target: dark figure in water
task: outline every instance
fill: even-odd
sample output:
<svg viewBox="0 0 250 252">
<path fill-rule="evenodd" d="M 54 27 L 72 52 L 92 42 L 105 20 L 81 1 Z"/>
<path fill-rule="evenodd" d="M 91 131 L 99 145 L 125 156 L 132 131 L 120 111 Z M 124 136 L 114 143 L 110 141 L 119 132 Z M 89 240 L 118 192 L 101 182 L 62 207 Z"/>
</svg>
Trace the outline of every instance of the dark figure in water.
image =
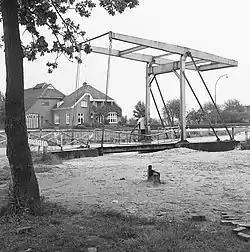
<svg viewBox="0 0 250 252">
<path fill-rule="evenodd" d="M 158 182 L 160 183 L 160 173 L 152 169 L 152 165 L 148 165 L 148 180 L 154 180 L 154 175 L 156 177 Z"/>
</svg>

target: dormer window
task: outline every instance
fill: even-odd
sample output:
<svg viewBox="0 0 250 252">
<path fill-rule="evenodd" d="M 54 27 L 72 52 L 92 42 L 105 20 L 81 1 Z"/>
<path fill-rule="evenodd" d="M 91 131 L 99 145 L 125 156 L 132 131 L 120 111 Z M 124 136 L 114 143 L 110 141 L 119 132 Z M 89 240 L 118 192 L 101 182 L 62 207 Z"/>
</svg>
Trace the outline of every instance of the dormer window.
<svg viewBox="0 0 250 252">
<path fill-rule="evenodd" d="M 34 87 L 32 88 L 35 89 L 40 89 L 44 88 L 47 84 L 45 83 L 41 83 L 39 84 L 38 84 Z"/>
<path fill-rule="evenodd" d="M 62 105 L 64 101 L 59 101 L 61 102 L 57 102 L 57 108 L 61 106 Z"/>
<path fill-rule="evenodd" d="M 88 107 L 87 104 L 88 106 L 87 101 L 83 100 L 82 100 L 81 103 L 81 108 L 87 108 Z"/>
</svg>

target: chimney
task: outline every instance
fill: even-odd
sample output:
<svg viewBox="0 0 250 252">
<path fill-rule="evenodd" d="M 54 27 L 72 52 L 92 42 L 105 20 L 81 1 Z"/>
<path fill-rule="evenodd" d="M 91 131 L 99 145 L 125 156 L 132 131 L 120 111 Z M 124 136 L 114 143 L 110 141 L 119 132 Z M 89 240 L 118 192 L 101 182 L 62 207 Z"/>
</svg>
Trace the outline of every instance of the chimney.
<svg viewBox="0 0 250 252">
<path fill-rule="evenodd" d="M 85 82 L 84 81 L 82 85 L 85 90 L 87 87 L 87 83 Z"/>
</svg>

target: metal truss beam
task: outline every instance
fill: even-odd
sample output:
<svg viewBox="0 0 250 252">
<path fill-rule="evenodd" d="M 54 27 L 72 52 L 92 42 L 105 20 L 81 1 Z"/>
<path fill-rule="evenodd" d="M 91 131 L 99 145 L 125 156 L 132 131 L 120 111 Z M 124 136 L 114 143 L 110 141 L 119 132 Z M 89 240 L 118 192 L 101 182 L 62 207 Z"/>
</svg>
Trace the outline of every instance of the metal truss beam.
<svg viewBox="0 0 250 252">
<path fill-rule="evenodd" d="M 153 74 L 156 75 L 160 74 L 173 72 L 175 70 L 179 70 L 180 68 L 180 61 L 172 61 L 172 62 L 162 65 L 156 66 L 152 66 L 149 70 L 149 74 Z M 191 64 L 186 63 L 185 66 L 185 68 L 191 70 L 195 70 L 195 67 L 190 65 Z"/>
<path fill-rule="evenodd" d="M 172 62 L 162 65 L 156 66 L 152 66 L 150 69 L 149 73 L 152 74 L 159 75 L 157 74 L 169 73 L 173 71 L 181 69 L 180 68 L 180 62 L 178 61 L 174 61 L 176 62 Z M 213 63 L 209 63 L 211 64 L 207 64 L 198 66 L 196 67 L 200 70 L 198 71 L 205 71 L 224 68 L 230 67 L 229 65 Z M 191 70 L 196 70 L 195 67 L 192 62 L 186 62 L 185 65 L 186 69 Z M 199 63 L 203 63 L 208 62 L 205 60 L 198 60 L 194 62 Z"/>
<path fill-rule="evenodd" d="M 153 59 L 160 58 L 160 57 L 164 57 L 169 56 L 174 54 L 172 53 L 164 53 L 166 54 L 156 55 L 158 56 L 153 56 Z"/>
<path fill-rule="evenodd" d="M 166 64 L 172 62 L 172 60 L 165 59 L 161 58 L 153 59 L 153 56 L 148 55 L 144 54 L 132 53 L 121 55 L 119 55 L 120 51 L 118 50 L 112 49 L 111 52 L 111 56 L 113 56 L 128 59 L 141 62 L 149 63 L 153 62 L 154 64 L 158 64 L 158 65 L 162 64 Z M 109 49 L 101 47 L 91 46 L 92 52 L 107 55 L 109 55 Z"/>
<path fill-rule="evenodd" d="M 156 75 L 165 73 L 169 73 L 175 70 L 179 70 L 180 68 L 180 62 L 178 61 L 179 62 L 175 61 L 177 62 L 173 62 L 162 65 L 156 66 L 151 67 L 149 70 L 149 74 L 152 74 Z"/>
<path fill-rule="evenodd" d="M 196 60 L 195 63 L 198 64 L 204 63 L 208 63 L 208 61 L 206 60 Z M 193 62 L 191 61 L 187 62 L 186 62 L 185 66 L 186 64 L 186 66 L 193 65 Z"/>
<path fill-rule="evenodd" d="M 120 56 L 131 53 L 141 50 L 148 48 L 145 46 L 135 46 L 137 47 L 130 48 L 119 52 L 119 56 Z"/>
<path fill-rule="evenodd" d="M 212 63 L 210 64 L 205 64 L 201 66 L 198 66 L 199 71 L 206 71 L 225 68 L 231 67 L 225 64 L 216 63 Z"/>
<path fill-rule="evenodd" d="M 154 58 L 154 56 L 148 55 L 147 54 L 131 53 L 120 55 L 120 51 L 112 48 L 111 52 L 111 56 L 113 56 L 132 60 L 142 62 L 149 63 L 153 63 L 158 65 L 160 66 L 152 66 L 149 71 L 150 74 L 159 74 L 172 72 L 174 70 L 179 70 L 180 68 L 180 62 L 174 61 L 168 59 L 160 58 Z M 101 47 L 91 46 L 92 52 L 107 55 L 109 55 L 109 49 Z M 191 62 L 187 62 L 186 65 L 186 69 L 193 70 L 195 70 L 195 68 L 192 64 L 194 63 Z M 198 67 L 200 71 L 204 71 L 208 70 L 209 65 L 203 65 Z M 214 69 L 215 69 L 220 66 L 227 67 L 229 67 L 222 64 L 218 65 L 214 64 L 210 66 Z M 206 60 L 197 60 L 196 63 L 202 63 L 207 62 Z"/>
<path fill-rule="evenodd" d="M 195 60 L 196 67 L 193 64 L 193 62 L 185 62 L 185 69 L 192 70 L 196 70 L 197 67 L 199 71 L 205 71 L 225 68 L 230 67 L 236 67 L 238 64 L 238 62 L 234 60 L 225 58 L 204 52 L 185 47 L 151 40 L 110 32 L 109 34 L 111 39 L 133 44 L 135 46 L 131 48 L 124 50 L 117 50 L 113 49 L 110 51 L 106 48 L 92 46 L 92 51 L 96 53 L 108 55 L 132 60 L 147 63 L 149 63 L 149 73 L 154 75 L 172 72 L 180 69 L 180 62 L 171 60 L 163 57 L 173 54 L 186 55 L 186 53 L 191 54 Z M 155 56 L 147 54 L 133 53 L 139 50 L 145 49 L 146 48 L 152 48 L 166 52 L 164 54 Z"/>
<path fill-rule="evenodd" d="M 234 67 L 238 66 L 238 62 L 234 60 L 230 59 L 229 59 L 215 55 L 201 51 L 189 48 L 171 44 L 156 41 L 130 36 L 111 32 L 111 37 L 112 39 L 125 42 L 148 47 L 173 53 L 183 55 L 189 52 L 193 55 L 194 58 L 202 59 L 210 61 L 228 65 L 229 66 Z"/>
</svg>

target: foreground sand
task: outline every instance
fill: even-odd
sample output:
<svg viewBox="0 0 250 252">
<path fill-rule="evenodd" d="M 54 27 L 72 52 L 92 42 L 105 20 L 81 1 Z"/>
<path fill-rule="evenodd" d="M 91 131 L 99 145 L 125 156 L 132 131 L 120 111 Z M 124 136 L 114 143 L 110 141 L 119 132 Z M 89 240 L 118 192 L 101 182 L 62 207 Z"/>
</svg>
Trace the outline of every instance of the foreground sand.
<svg viewBox="0 0 250 252">
<path fill-rule="evenodd" d="M 218 219 L 221 211 L 234 213 L 246 220 L 250 221 L 250 151 L 244 151 L 236 150 L 228 152 L 214 153 L 200 152 L 187 149 L 174 149 L 150 154 L 139 154 L 135 153 L 106 155 L 102 157 L 92 158 L 85 158 L 65 161 L 60 165 L 53 166 L 49 172 L 37 174 L 42 194 L 51 200 L 60 202 L 72 208 L 92 207 L 93 205 L 105 208 L 117 209 L 127 213 L 151 216 L 157 215 L 178 218 L 185 218 L 194 213 L 203 214 L 212 221 Z M 156 186 L 146 181 L 147 164 L 152 164 L 154 169 L 160 172 L 164 184 Z"/>
<path fill-rule="evenodd" d="M 51 200 L 63 203 L 72 208 L 92 207 L 96 206 L 113 209 L 142 216 L 168 216 L 178 218 L 185 218 L 194 213 L 202 214 L 212 220 L 219 219 L 221 211 L 237 214 L 250 223 L 250 151 L 235 150 L 228 152 L 212 153 L 202 152 L 181 148 L 148 154 L 131 153 L 106 155 L 101 157 L 79 159 L 64 161 L 63 164 L 51 166 L 51 169 L 47 172 L 37 174 L 39 182 L 41 193 Z M 148 163 L 152 164 L 154 169 L 160 172 L 163 184 L 156 186 L 146 181 Z M 1 167 L 7 164 L 6 156 L 0 156 Z M 3 183 L 0 189 L 4 187 Z"/>
</svg>

